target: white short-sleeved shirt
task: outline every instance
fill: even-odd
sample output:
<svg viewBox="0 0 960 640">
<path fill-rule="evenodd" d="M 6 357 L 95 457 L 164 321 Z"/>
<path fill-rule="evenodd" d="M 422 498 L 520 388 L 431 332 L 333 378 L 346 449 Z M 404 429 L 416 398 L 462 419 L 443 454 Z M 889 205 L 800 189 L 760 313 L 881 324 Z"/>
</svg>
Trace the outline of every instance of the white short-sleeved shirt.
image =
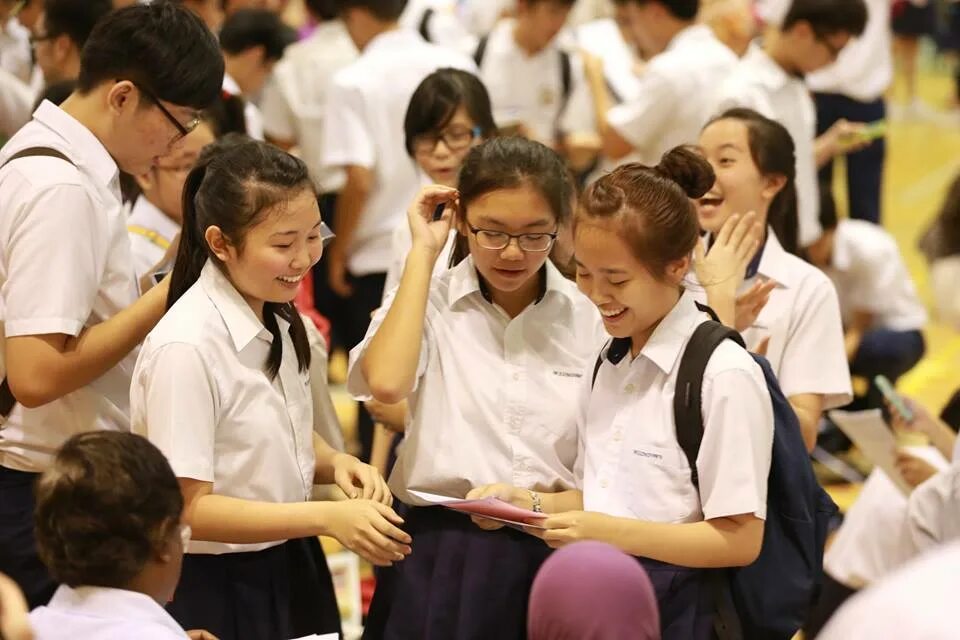
<svg viewBox="0 0 960 640">
<path fill-rule="evenodd" d="M 241 97 L 244 102 L 244 117 L 246 130 L 246 134 L 254 140 L 265 140 L 263 118 L 259 108 L 248 96 L 243 95 L 241 90 L 235 79 L 225 73 L 222 87 L 224 91 L 232 95 Z"/>
<path fill-rule="evenodd" d="M 817 637 L 821 640 L 868 640 L 902 638 L 930 640 L 953 640 L 957 637 L 956 590 L 960 566 L 960 541 L 949 545 L 944 545 L 888 576 L 873 587 L 853 597 L 840 609 Z"/>
<path fill-rule="evenodd" d="M 776 374 L 782 390 L 787 397 L 803 394 L 819 394 L 824 396 L 824 410 L 844 406 L 852 400 L 852 389 L 845 349 L 842 323 L 836 290 L 826 275 L 820 270 L 783 249 L 772 229 L 768 229 L 767 237 L 759 264 L 757 276 L 745 280 L 737 293 L 742 293 L 751 287 L 759 276 L 779 283 L 771 293 L 767 303 L 752 326 L 741 333 L 749 349 L 755 349 L 766 336 L 770 338 L 766 356 Z M 688 277 L 696 284 L 692 289 L 701 303 L 707 303 L 706 295 L 692 270 Z"/>
<path fill-rule="evenodd" d="M 89 130 L 54 104 L 44 101 L 28 124 L 0 150 L 0 164 L 20 150 L 37 146 L 53 147 L 68 156 L 77 166 L 56 158 L 32 157 L 15 160 L 0 170 L 0 309 L 6 337 L 51 334 L 79 335 L 84 328 L 103 322 L 134 303 L 139 296 L 120 193 L 118 168 L 107 150 Z M 26 471 L 43 471 L 64 441 L 77 432 L 102 429 L 129 429 L 129 385 L 137 350 L 88 385 L 33 410 L 17 405 L 0 431 L 0 465 Z"/>
<path fill-rule="evenodd" d="M 630 102 L 638 99 L 641 88 L 641 82 L 635 70 L 639 60 L 631 45 L 627 43 L 613 18 L 602 18 L 581 25 L 574 30 L 575 43 L 603 61 L 604 73 L 608 86 L 615 94 L 617 101 Z"/>
<path fill-rule="evenodd" d="M 392 260 L 386 275 L 383 297 L 384 301 L 400 283 L 407 257 L 412 247 L 412 236 L 408 225 L 400 223 L 394 231 L 392 243 Z M 434 276 L 440 275 L 448 269 L 450 257 L 453 249 L 457 232 L 454 228 L 450 230 L 448 238 L 435 263 L 433 272 Z"/>
<path fill-rule="evenodd" d="M 576 422 L 580 386 L 589 374 L 606 336 L 596 307 L 547 261 L 542 298 L 511 321 L 506 312 L 486 299 L 471 257 L 432 281 L 415 388 L 409 399 L 412 419 L 407 427 L 404 445 L 390 479 L 391 488 L 402 501 L 415 504 L 410 489 L 460 497 L 476 486 L 500 482 L 541 491 L 559 491 L 575 487 L 573 469 L 578 450 Z M 359 362 L 390 309 L 392 298 L 376 312 L 364 341 L 351 352 L 348 390 L 358 399 L 369 399 L 370 392 Z"/>
<path fill-rule="evenodd" d="M 135 202 L 131 209 L 127 225 L 131 246 L 134 266 L 138 278 L 143 276 L 156 266 L 163 258 L 180 229 L 180 225 L 164 213 L 142 194 Z"/>
<path fill-rule="evenodd" d="M 733 51 L 717 39 L 709 27 L 699 24 L 685 28 L 676 35 L 663 52 L 651 58 L 639 80 L 640 86 L 634 99 L 613 107 L 608 114 L 608 122 L 619 134 L 634 147 L 641 161 L 652 166 L 658 163 L 665 152 L 679 145 L 696 143 L 702 127 L 713 113 L 710 97 L 719 81 L 729 73 L 737 63 L 737 58 Z"/>
<path fill-rule="evenodd" d="M 570 60 L 571 80 L 569 97 L 564 106 L 563 93 L 561 50 L 556 39 L 541 51 L 530 55 L 517 44 L 514 34 L 516 23 L 512 20 L 502 20 L 490 33 L 480 67 L 480 76 L 489 92 L 495 120 L 501 127 L 523 123 L 528 127 L 533 138 L 552 147 L 555 143 L 558 130 L 562 135 L 597 131 L 592 94 L 584 76 L 582 57 L 576 51 L 567 51 Z"/>
<path fill-rule="evenodd" d="M 128 590 L 86 586 L 74 588 L 61 584 L 49 604 L 33 610 L 30 614 L 30 623 L 37 638 L 44 640 L 119 640 L 127 638 L 135 638 L 139 640 L 183 640 L 189 636 L 162 606 L 146 594 Z"/>
<path fill-rule="evenodd" d="M 781 67 L 756 43 L 752 43 L 744 56 L 721 84 L 717 92 L 715 114 L 732 107 L 747 107 L 781 123 L 789 132 L 795 145 L 796 173 L 799 225 L 799 241 L 802 246 L 808 246 L 822 234 L 819 219 L 819 188 L 814 143 L 816 136 L 816 108 L 809 90 L 802 79 L 790 75 Z"/>
<path fill-rule="evenodd" d="M 278 318 L 284 353 L 279 373 L 272 382 L 266 374 L 266 363 L 273 338 L 235 288 L 212 262 L 206 263 L 199 279 L 173 306 L 144 341 L 130 390 L 133 431 L 150 439 L 167 457 L 176 476 L 213 483 L 213 493 L 240 499 L 278 503 L 304 502 L 311 494 L 315 469 L 311 391 L 307 374 L 300 372 L 286 321 Z M 189 553 L 222 553 L 260 550 L 281 543 L 242 544 L 190 541 Z"/>
<path fill-rule="evenodd" d="M 771 462 L 774 424 L 771 401 L 762 371 L 745 349 L 727 340 L 714 351 L 705 370 L 702 392 L 704 435 L 697 462 L 700 492 L 692 484 L 690 465 L 678 441 L 672 404 L 681 356 L 695 328 L 709 317 L 697 309 L 693 296 L 686 292 L 655 330 L 636 358 L 631 359 L 628 340 L 615 340 L 607 349 L 588 400 L 582 404 L 580 423 L 582 447 L 584 509 L 654 522 L 681 523 L 744 514 L 766 518 L 767 481 Z"/>
<path fill-rule="evenodd" d="M 6 70 L 25 83 L 30 83 L 34 70 L 34 65 L 30 40 L 30 31 L 15 18 L 10 18 L 6 23 L 0 26 L 0 68 Z"/>
<path fill-rule="evenodd" d="M 465 26 L 473 33 L 479 37 L 490 33 L 504 13 L 514 8 L 516 0 L 458 0 L 460 18 Z"/>
<path fill-rule="evenodd" d="M 335 73 L 355 61 L 359 53 L 341 21 L 322 22 L 307 39 L 291 45 L 285 50 L 282 60 L 276 65 L 264 91 L 260 104 L 265 133 L 275 139 L 296 142 L 301 156 L 308 167 L 315 184 L 321 193 L 338 192 L 343 186 L 346 178 L 341 168 L 327 168 L 322 165 L 322 125 L 326 111 L 330 83 Z"/>
<path fill-rule="evenodd" d="M 891 234 L 876 224 L 860 220 L 840 220 L 835 232 L 832 265 L 827 271 L 838 293 L 844 323 L 851 321 L 855 311 L 870 312 L 875 317 L 874 327 L 898 331 L 921 330 L 927 322 L 927 313 L 920 299 L 896 241 Z"/>
<path fill-rule="evenodd" d="M 348 269 L 355 276 L 386 272 L 390 264 L 392 235 L 396 226 L 402 222 L 404 207 L 414 198 L 418 182 L 414 161 L 406 154 L 403 123 L 410 98 L 422 80 L 438 68 L 453 67 L 475 72 L 475 64 L 466 56 L 426 42 L 414 30 L 398 29 L 380 34 L 370 42 L 356 61 L 336 74 L 330 88 L 322 138 L 322 164 L 329 167 L 360 166 L 374 171 L 373 190 L 359 220 L 348 254 Z"/>
<path fill-rule="evenodd" d="M 0 140 L 13 136 L 17 131 L 31 119 L 31 109 L 34 98 L 29 86 L 5 69 L 0 68 Z"/>
<path fill-rule="evenodd" d="M 478 43 L 478 38 L 470 32 L 460 19 L 456 0 L 409 0 L 399 20 L 401 26 L 421 33 L 425 31 L 429 42 L 472 56 Z M 433 12 L 427 17 L 427 11 Z"/>
<path fill-rule="evenodd" d="M 909 499 L 907 521 L 907 538 L 911 554 L 916 555 L 923 553 L 936 546 L 960 539 L 960 465 L 955 461 L 951 466 L 937 474 L 915 489 Z"/>
</svg>

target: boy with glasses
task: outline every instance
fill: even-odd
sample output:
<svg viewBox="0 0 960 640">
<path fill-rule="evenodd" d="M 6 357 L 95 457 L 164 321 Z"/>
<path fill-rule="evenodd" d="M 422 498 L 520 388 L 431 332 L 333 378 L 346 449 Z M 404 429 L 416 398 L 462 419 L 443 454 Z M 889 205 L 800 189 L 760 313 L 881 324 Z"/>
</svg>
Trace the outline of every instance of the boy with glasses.
<svg viewBox="0 0 960 640">
<path fill-rule="evenodd" d="M 34 27 L 30 40 L 37 63 L 42 70 L 45 84 L 48 85 L 77 77 L 80 70 L 80 53 L 94 26 L 103 16 L 113 10 L 111 0 L 45 0 L 44 11 Z"/>
<path fill-rule="evenodd" d="M 0 154 L 0 294 L 4 319 L 6 377 L 0 387 L 0 412 L 7 417 L 0 434 L 0 568 L 19 583 L 33 607 L 47 602 L 56 587 L 36 555 L 31 517 L 34 508 L 33 485 L 67 437 L 86 430 L 129 430 L 129 388 L 136 347 L 164 313 L 167 285 L 152 288 L 143 295 L 135 277 L 119 184 L 119 171 L 140 175 L 159 163 L 200 122 L 196 114 L 220 94 L 224 66 L 216 40 L 199 19 L 182 7 L 162 1 L 120 9 L 107 15 L 94 28 L 82 52 L 77 90 L 59 107 L 45 101 L 29 123 L 6 144 Z"/>
</svg>

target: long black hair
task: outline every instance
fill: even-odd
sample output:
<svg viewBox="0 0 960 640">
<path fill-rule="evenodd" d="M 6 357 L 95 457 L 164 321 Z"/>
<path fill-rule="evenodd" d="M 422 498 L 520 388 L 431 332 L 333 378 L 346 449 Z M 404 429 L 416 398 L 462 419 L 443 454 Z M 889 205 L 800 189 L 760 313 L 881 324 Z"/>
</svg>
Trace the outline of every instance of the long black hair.
<svg viewBox="0 0 960 640">
<path fill-rule="evenodd" d="M 265 210 L 306 190 L 315 191 L 303 162 L 271 145 L 236 135 L 227 137 L 206 148 L 187 177 L 183 194 L 183 222 L 178 252 L 171 279 L 167 310 L 197 281 L 207 260 L 219 261 L 205 241 L 205 231 L 212 226 L 217 226 L 234 246 L 242 250 L 246 232 L 261 221 Z M 308 371 L 310 363 L 310 348 L 306 331 L 300 316 L 292 303 L 264 302 L 263 323 L 273 336 L 267 363 L 267 372 L 272 379 L 278 374 L 282 358 L 282 342 L 277 316 L 287 321 L 301 372 Z"/>
</svg>

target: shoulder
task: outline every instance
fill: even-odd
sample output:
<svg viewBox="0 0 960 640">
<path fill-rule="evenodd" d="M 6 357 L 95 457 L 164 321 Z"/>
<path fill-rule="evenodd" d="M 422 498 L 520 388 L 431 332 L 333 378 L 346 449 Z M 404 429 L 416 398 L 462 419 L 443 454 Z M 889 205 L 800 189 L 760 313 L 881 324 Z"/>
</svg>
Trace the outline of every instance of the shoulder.
<svg viewBox="0 0 960 640">
<path fill-rule="evenodd" d="M 147 353 L 158 350 L 167 344 L 178 343 L 204 347 L 212 341 L 226 337 L 227 332 L 216 308 L 198 282 L 188 289 L 166 313 L 150 333 L 144 343 L 143 350 Z"/>
<path fill-rule="evenodd" d="M 713 379 L 722 376 L 739 377 L 752 380 L 760 386 L 766 387 L 765 381 L 762 370 L 748 351 L 731 340 L 725 340 L 715 349 L 708 362 L 704 374 L 704 380 Z"/>
</svg>

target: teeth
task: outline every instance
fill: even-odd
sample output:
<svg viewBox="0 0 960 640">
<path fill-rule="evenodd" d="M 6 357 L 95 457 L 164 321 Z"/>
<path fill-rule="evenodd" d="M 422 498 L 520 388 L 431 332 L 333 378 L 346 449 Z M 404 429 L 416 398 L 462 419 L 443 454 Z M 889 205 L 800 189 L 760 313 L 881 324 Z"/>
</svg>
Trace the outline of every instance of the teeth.
<svg viewBox="0 0 960 640">
<path fill-rule="evenodd" d="M 605 317 L 612 317 L 616 316 L 625 311 L 625 308 L 621 308 L 614 310 L 608 310 L 600 309 L 601 314 Z"/>
<path fill-rule="evenodd" d="M 281 276 L 277 278 L 284 282 L 292 284 L 296 284 L 301 282 L 303 275 L 295 277 L 285 277 Z"/>
</svg>

